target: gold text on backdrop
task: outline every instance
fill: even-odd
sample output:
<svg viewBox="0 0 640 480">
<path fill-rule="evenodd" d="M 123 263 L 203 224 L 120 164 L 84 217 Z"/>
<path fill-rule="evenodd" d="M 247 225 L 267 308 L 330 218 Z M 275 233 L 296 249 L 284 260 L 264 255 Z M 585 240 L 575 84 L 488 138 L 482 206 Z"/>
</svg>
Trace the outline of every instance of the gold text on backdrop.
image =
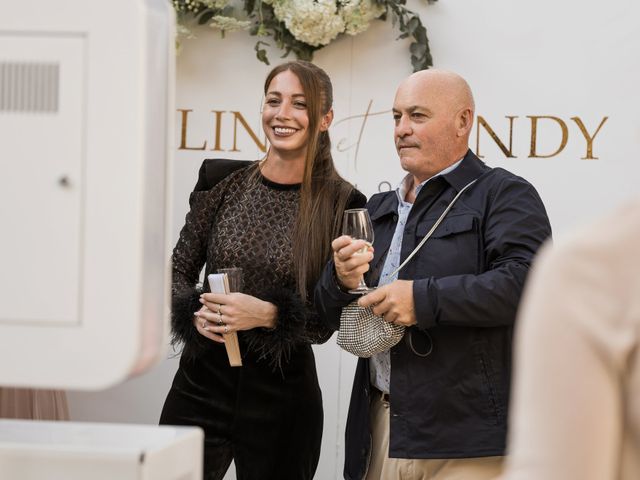
<svg viewBox="0 0 640 480">
<path fill-rule="evenodd" d="M 554 115 L 525 115 L 529 119 L 528 158 L 551 158 L 559 155 L 565 148 L 570 140 L 573 129 L 568 129 L 573 120 L 586 144 L 585 155 L 580 159 L 587 160 L 599 159 L 594 153 L 594 140 L 609 117 L 604 115 L 593 133 L 589 133 L 584 121 L 578 116 L 570 117 L 570 121 Z M 191 109 L 178 109 L 180 116 L 181 133 L 179 150 L 201 150 L 239 152 L 239 131 L 243 130 L 260 151 L 266 152 L 266 136 L 262 142 L 240 111 L 234 110 L 212 110 L 207 113 L 213 113 L 213 148 L 208 148 L 208 138 L 193 146 L 188 146 L 189 114 L 195 111 Z M 357 172 L 357 159 L 361 144 L 365 141 L 365 131 L 368 119 L 374 116 L 389 114 L 390 110 L 370 112 L 374 101 L 370 99 L 364 113 L 349 116 L 334 122 L 334 128 L 345 122 L 359 121 L 356 137 L 341 137 L 336 143 L 336 150 L 341 153 L 354 149 L 353 164 Z M 477 115 L 476 132 L 476 154 L 483 159 L 480 147 L 481 131 L 485 131 L 495 143 L 506 158 L 519 158 L 514 152 L 514 135 L 520 136 L 521 129 L 517 129 L 516 120 L 521 116 L 505 115 L 508 120 L 508 143 L 504 142 L 489 123 L 482 115 Z M 554 151 L 541 153 L 538 146 L 541 137 L 556 136 L 554 129 L 560 133 L 559 143 Z M 232 126 L 232 142 L 223 134 L 229 130 L 223 130 L 223 120 L 227 118 L 231 118 Z M 228 146 L 229 142 L 233 146 L 229 149 L 223 148 L 223 144 Z M 357 130 L 349 128 L 349 132 Z M 254 124 L 259 125 L 257 119 Z"/>
<path fill-rule="evenodd" d="M 569 137 L 569 129 L 567 123 L 559 117 L 548 115 L 525 116 L 530 119 L 530 141 L 529 158 L 550 158 L 556 156 L 562 152 L 568 143 Z M 519 116 L 505 116 L 509 121 L 509 132 L 508 149 L 483 116 L 478 115 L 477 119 L 476 136 L 476 153 L 478 157 L 484 158 L 480 151 L 480 126 L 485 130 L 507 158 L 518 158 L 513 152 L 514 121 Z M 561 133 L 561 139 L 559 145 L 554 152 L 545 154 L 539 154 L 537 144 L 539 136 L 538 123 L 541 120 L 553 121 L 560 129 Z M 580 159 L 598 159 L 593 153 L 593 145 L 595 138 L 608 118 L 608 116 L 603 117 L 593 134 L 589 133 L 583 121 L 577 116 L 569 118 L 575 123 L 586 142 L 586 154 Z"/>
<path fill-rule="evenodd" d="M 243 115 L 238 111 L 225 111 L 213 110 L 209 113 L 214 113 L 214 146 L 208 150 L 213 151 L 220 151 L 241 152 L 238 148 L 238 122 L 255 144 L 262 152 L 266 152 L 266 135 L 263 142 L 260 140 Z M 193 112 L 193 109 L 178 109 L 181 115 L 181 136 L 179 150 L 207 150 L 207 141 L 205 138 L 201 146 L 191 147 L 187 145 L 187 141 L 189 113 Z M 233 118 L 233 137 L 232 148 L 228 150 L 221 148 L 222 126 L 222 118 L 225 113 L 231 114 Z"/>
</svg>

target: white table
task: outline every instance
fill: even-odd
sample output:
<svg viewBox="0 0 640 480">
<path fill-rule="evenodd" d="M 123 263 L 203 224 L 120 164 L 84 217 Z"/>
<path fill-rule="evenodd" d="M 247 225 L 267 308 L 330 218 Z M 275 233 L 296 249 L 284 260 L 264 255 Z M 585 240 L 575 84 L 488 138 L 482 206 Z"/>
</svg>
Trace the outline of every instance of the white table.
<svg viewBox="0 0 640 480">
<path fill-rule="evenodd" d="M 198 428 L 143 425 L 58 422 L 0 419 L 0 478 L 16 480 L 202 480 L 203 432 Z"/>
</svg>

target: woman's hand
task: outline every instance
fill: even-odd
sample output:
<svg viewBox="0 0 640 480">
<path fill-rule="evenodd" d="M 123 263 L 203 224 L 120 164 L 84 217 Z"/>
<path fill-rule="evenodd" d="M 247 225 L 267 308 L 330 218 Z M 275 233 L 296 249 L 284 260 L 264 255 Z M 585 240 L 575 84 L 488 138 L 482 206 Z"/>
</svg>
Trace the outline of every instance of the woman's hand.
<svg viewBox="0 0 640 480">
<path fill-rule="evenodd" d="M 244 330 L 248 330 L 259 327 L 272 328 L 276 327 L 277 307 L 271 303 L 249 295 L 235 292 L 227 294 L 206 293 L 201 295 L 200 301 L 203 305 L 202 309 L 195 313 L 195 317 L 200 323 L 198 329 L 214 335 L 204 335 L 216 342 L 225 343 L 222 334 Z"/>
<path fill-rule="evenodd" d="M 209 339 L 219 343 L 224 343 L 224 338 L 219 334 L 209 331 L 209 327 L 212 326 L 206 319 L 204 314 L 211 313 L 207 307 L 203 306 L 199 311 L 194 313 L 193 322 L 194 326 L 199 333 Z"/>
</svg>

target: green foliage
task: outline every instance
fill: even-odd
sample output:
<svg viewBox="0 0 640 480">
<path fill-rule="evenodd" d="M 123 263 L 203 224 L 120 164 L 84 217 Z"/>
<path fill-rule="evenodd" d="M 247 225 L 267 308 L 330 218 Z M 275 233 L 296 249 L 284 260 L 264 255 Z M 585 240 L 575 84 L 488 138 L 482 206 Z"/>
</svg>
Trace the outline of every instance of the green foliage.
<svg viewBox="0 0 640 480">
<path fill-rule="evenodd" d="M 332 8 L 336 15 L 343 15 L 339 20 L 343 22 L 341 30 L 335 31 L 335 35 L 326 36 L 317 42 L 311 41 L 314 45 L 300 39 L 309 37 L 301 34 L 300 25 L 305 25 L 307 10 L 303 9 L 299 12 L 293 12 L 282 5 L 290 0 L 243 0 L 238 4 L 243 9 L 239 12 L 228 4 L 228 0 L 171 0 L 184 31 L 187 23 L 195 21 L 200 25 L 208 24 L 213 27 L 220 29 L 224 37 L 225 31 L 246 28 L 252 36 L 259 37 L 254 48 L 257 60 L 269 65 L 267 51 L 262 47 L 271 45 L 264 40 L 271 37 L 277 47 L 283 51 L 283 58 L 292 53 L 299 59 L 311 60 L 315 51 L 326 45 L 337 35 L 345 32 L 345 25 L 351 21 L 351 29 L 348 33 L 355 34 L 367 28 L 369 20 L 376 17 L 384 22 L 391 16 L 392 26 L 400 31 L 399 39 L 411 38 L 410 57 L 414 71 L 426 69 L 433 65 L 426 30 L 418 14 L 406 8 L 406 0 L 336 0 L 335 6 L 328 0 L 307 0 L 310 6 L 318 6 L 322 2 L 323 7 Z M 280 15 L 283 10 L 287 11 L 288 19 L 278 18 L 276 4 L 281 4 Z M 286 22 L 297 15 L 297 29 L 287 27 Z M 361 11 L 352 7 L 359 5 L 363 2 Z M 423 0 L 430 4 L 438 0 Z"/>
</svg>

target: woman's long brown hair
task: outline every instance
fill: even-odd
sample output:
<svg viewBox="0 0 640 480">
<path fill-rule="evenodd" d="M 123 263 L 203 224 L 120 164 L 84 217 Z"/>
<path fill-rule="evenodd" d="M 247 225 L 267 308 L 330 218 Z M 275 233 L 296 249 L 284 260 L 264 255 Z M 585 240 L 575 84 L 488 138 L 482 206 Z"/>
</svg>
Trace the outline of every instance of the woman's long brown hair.
<svg viewBox="0 0 640 480">
<path fill-rule="evenodd" d="M 304 61 L 293 61 L 276 66 L 265 79 L 264 93 L 268 92 L 268 87 L 275 76 L 287 70 L 295 74 L 301 83 L 305 97 L 309 122 L 306 158 L 301 190 L 300 205 L 293 235 L 293 247 L 294 265 L 297 276 L 297 289 L 303 299 L 307 299 L 331 254 L 331 240 L 339 236 L 343 213 L 354 187 L 341 177 L 336 170 L 331 153 L 331 143 L 328 131 L 320 131 L 322 117 L 331 109 L 333 99 L 332 84 L 326 72 L 314 64 Z"/>
</svg>

